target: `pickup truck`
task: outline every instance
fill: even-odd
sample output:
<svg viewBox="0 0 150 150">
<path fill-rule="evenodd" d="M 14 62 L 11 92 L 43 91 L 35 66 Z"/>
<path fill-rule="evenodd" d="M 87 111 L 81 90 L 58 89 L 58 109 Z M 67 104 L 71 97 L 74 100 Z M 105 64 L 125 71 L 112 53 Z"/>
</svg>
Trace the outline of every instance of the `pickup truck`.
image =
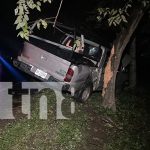
<svg viewBox="0 0 150 150">
<path fill-rule="evenodd" d="M 19 56 L 15 59 L 13 61 L 14 66 L 18 68 L 24 72 L 42 81 L 51 82 L 63 82 L 63 90 L 70 92 L 75 99 L 79 101 L 84 102 L 90 97 L 91 93 L 101 87 L 102 87 L 103 79 L 102 75 L 105 63 L 107 58 L 108 48 L 104 47 L 104 46 L 90 40 L 86 39 L 83 35 L 74 37 L 72 34 L 64 33 L 63 37 L 60 38 L 60 42 L 56 42 L 47 38 L 41 37 L 31 33 L 29 41 L 25 41 L 23 48 Z M 75 40 L 81 41 L 81 51 L 76 51 L 77 47 L 77 43 L 75 46 Z"/>
</svg>

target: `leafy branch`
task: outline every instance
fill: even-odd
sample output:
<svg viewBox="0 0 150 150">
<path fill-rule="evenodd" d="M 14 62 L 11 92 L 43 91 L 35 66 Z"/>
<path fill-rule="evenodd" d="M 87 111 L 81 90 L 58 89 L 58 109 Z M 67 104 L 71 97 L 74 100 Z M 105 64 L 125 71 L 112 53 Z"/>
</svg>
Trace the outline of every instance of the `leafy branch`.
<svg viewBox="0 0 150 150">
<path fill-rule="evenodd" d="M 102 21 L 105 18 L 107 18 L 108 25 L 111 26 L 117 26 L 121 24 L 122 23 L 128 23 L 129 9 L 131 9 L 133 7 L 133 3 L 136 1 L 133 0 L 129 0 L 129 2 L 128 0 L 122 8 L 110 8 L 106 7 L 108 8 L 103 8 L 101 7 L 97 9 L 98 15 L 97 14 L 97 19 L 98 21 Z M 149 0 L 138 0 L 138 4 L 139 2 L 141 6 L 141 3 L 143 7 L 147 7 L 147 6 L 150 2 Z"/>
<path fill-rule="evenodd" d="M 115 26 L 119 25 L 123 22 L 125 23 L 129 22 L 127 20 L 127 16 L 129 16 L 128 11 L 128 9 L 132 7 L 133 6 L 129 3 L 127 4 L 122 8 L 115 9 L 113 8 L 114 9 L 108 8 L 98 8 L 98 13 L 99 13 L 97 17 L 98 21 L 101 21 L 102 19 L 107 17 L 109 19 L 107 19 L 109 26 L 113 26 L 111 25 Z"/>
<path fill-rule="evenodd" d="M 51 0 L 37 0 L 36 2 L 33 0 L 18 0 L 16 9 L 15 10 L 15 15 L 17 16 L 15 21 L 14 23 L 16 26 L 16 30 L 19 30 L 18 36 L 27 40 L 29 40 L 30 28 L 28 23 L 29 19 L 29 15 L 31 10 L 36 10 L 40 12 L 41 11 L 41 7 L 42 3 L 46 3 L 47 2 L 51 3 Z M 39 30 L 40 28 L 41 24 L 45 29 L 47 26 L 47 24 L 45 20 L 39 19 L 37 22 L 37 26 Z"/>
</svg>

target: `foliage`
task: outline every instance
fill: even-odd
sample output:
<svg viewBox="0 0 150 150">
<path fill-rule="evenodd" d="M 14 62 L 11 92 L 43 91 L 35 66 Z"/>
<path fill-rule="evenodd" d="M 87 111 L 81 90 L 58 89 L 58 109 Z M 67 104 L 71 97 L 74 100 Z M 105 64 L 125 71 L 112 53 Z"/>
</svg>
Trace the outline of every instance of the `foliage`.
<svg viewBox="0 0 150 150">
<path fill-rule="evenodd" d="M 149 4 L 149 0 L 144 0 L 140 1 L 132 0 L 128 0 L 126 3 L 126 0 L 124 0 L 125 2 L 125 3 L 121 8 L 121 6 L 117 8 L 114 7 L 116 6 L 110 7 L 99 7 L 97 10 L 98 13 L 97 18 L 98 21 L 102 21 L 105 18 L 107 18 L 108 25 L 111 26 L 117 26 L 121 24 L 122 23 L 127 23 L 128 21 L 128 17 L 130 16 L 129 11 L 131 11 L 132 8 L 135 3 L 137 4 L 137 3 L 144 7 L 145 7 Z"/>
<path fill-rule="evenodd" d="M 39 0 L 35 1 L 31 0 L 18 0 L 16 9 L 15 10 L 15 14 L 17 17 L 14 24 L 16 24 L 16 30 L 19 30 L 18 36 L 20 36 L 25 39 L 28 40 L 30 32 L 30 28 L 28 24 L 30 11 L 33 10 L 41 11 L 41 7 L 42 3 L 46 3 L 47 2 L 51 3 L 51 0 Z M 47 26 L 47 24 L 45 20 L 41 19 L 40 19 L 36 22 L 37 24 L 38 30 L 42 24 L 45 29 Z"/>
<path fill-rule="evenodd" d="M 98 21 L 103 20 L 101 19 L 107 16 L 109 17 L 108 20 L 108 22 L 109 26 L 114 25 L 114 26 L 118 25 L 122 22 L 126 22 L 127 24 L 127 16 L 129 16 L 128 11 L 128 9 L 132 7 L 132 6 L 129 2 L 128 4 L 124 6 L 124 8 L 115 9 L 105 8 L 98 8 L 98 11 L 99 15 L 97 17 Z"/>
<path fill-rule="evenodd" d="M 109 26 L 117 26 L 121 24 L 122 23 L 127 23 L 128 21 L 128 17 L 130 16 L 129 12 L 132 8 L 135 2 L 140 2 L 138 3 L 142 4 L 145 8 L 149 2 L 149 0 L 123 0 L 121 1 L 123 5 L 117 4 L 115 2 L 115 7 L 112 3 L 112 6 L 111 3 L 107 6 L 109 7 L 101 7 L 101 6 L 97 9 L 98 15 L 97 14 L 97 19 L 99 22 L 104 20 L 105 18 L 107 21 Z M 41 7 L 42 3 L 47 3 L 45 2 L 51 3 L 52 0 L 18 0 L 16 9 L 15 10 L 16 19 L 14 24 L 16 24 L 16 30 L 19 30 L 18 36 L 27 40 L 28 40 L 30 32 L 29 21 L 30 18 L 29 17 L 31 10 L 41 11 Z M 37 28 L 40 29 L 41 24 L 46 30 L 47 24 L 45 19 L 40 19 L 36 21 Z M 112 1 L 113 3 L 113 0 L 109 1 L 111 2 Z M 108 2 L 103 2 L 106 3 Z"/>
</svg>

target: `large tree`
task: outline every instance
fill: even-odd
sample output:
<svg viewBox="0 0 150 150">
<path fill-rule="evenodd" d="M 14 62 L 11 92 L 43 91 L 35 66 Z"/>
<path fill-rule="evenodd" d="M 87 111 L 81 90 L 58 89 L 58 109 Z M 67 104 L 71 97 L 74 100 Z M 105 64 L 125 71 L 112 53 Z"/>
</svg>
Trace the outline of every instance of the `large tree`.
<svg viewBox="0 0 150 150">
<path fill-rule="evenodd" d="M 103 106 L 106 107 L 113 109 L 114 111 L 116 110 L 115 93 L 115 86 L 116 78 L 118 70 L 120 63 L 120 62 L 123 52 L 125 49 L 133 33 L 137 27 L 143 15 L 143 11 L 136 10 L 132 17 L 131 22 L 129 23 L 127 28 L 122 29 L 122 30 L 115 40 L 112 47 L 110 56 L 107 64 L 105 69 L 104 78 L 104 84 L 102 93 L 103 99 Z"/>
<path fill-rule="evenodd" d="M 116 78 L 118 70 L 122 56 L 123 53 L 133 34 L 139 23 L 144 14 L 145 10 L 147 10 L 147 9 L 149 5 L 149 1 L 132 1 L 128 0 L 123 6 L 123 7 L 115 10 L 113 7 L 113 9 L 107 8 L 99 8 L 100 16 L 97 18 L 101 20 L 101 15 L 109 17 L 108 18 L 108 22 L 110 26 L 112 25 L 116 26 L 121 24 L 121 22 L 126 22 L 126 26 L 122 26 L 120 31 L 117 35 L 116 39 L 114 40 L 110 55 L 106 66 L 105 68 L 104 77 L 104 82 L 102 94 L 103 98 L 103 106 L 111 109 L 115 111 L 116 109 L 115 87 Z M 132 11 L 128 8 L 131 7 L 132 9 Z M 106 16 L 109 15 L 110 15 L 110 17 Z"/>
</svg>

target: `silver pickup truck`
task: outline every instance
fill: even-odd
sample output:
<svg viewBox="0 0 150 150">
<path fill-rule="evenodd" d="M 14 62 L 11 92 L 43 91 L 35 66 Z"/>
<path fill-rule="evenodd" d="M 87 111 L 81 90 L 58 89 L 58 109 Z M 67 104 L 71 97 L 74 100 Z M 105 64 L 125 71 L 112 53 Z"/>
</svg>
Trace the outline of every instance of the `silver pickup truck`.
<svg viewBox="0 0 150 150">
<path fill-rule="evenodd" d="M 62 39 L 61 37 L 60 43 L 52 41 L 36 35 L 30 35 L 30 40 L 25 42 L 24 41 L 24 46 L 22 50 L 20 55 L 13 62 L 14 66 L 20 69 L 30 75 L 42 81 L 51 82 L 63 82 L 63 90 L 70 92 L 73 97 L 82 102 L 86 101 L 90 97 L 91 93 L 101 87 L 103 82 L 102 83 L 103 78 L 102 76 L 103 70 L 105 63 L 108 50 L 107 48 L 92 41 L 85 39 L 83 35 L 79 36 L 76 36 L 76 40 L 74 39 L 74 35 L 65 33 Z M 79 41 L 81 45 L 80 45 L 75 41 Z"/>
</svg>

